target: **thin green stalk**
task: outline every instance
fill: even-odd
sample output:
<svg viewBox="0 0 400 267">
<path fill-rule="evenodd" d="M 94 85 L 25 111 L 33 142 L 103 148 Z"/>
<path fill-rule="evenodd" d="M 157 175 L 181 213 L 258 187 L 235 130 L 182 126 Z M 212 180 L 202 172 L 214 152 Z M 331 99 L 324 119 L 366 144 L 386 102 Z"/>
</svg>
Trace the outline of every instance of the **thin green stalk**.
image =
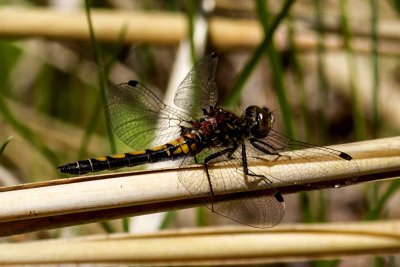
<svg viewBox="0 0 400 267">
<path fill-rule="evenodd" d="M 299 196 L 300 198 L 301 207 L 301 211 L 303 219 L 304 222 L 311 223 L 315 221 L 314 218 L 315 217 L 312 208 L 311 210 L 310 199 L 309 194 L 306 192 L 300 192 Z"/>
<path fill-rule="evenodd" d="M 187 1 L 187 8 L 188 26 L 189 36 L 190 50 L 191 58 L 193 63 L 197 61 L 196 56 L 196 49 L 194 40 L 195 30 L 195 26 L 196 10 L 198 5 L 198 1 L 196 0 L 191 0 Z"/>
<path fill-rule="evenodd" d="M 384 209 L 385 205 L 390 198 L 392 196 L 396 193 L 397 193 L 400 188 L 400 180 L 396 179 L 397 180 L 394 180 L 390 183 L 388 188 L 386 189 L 384 193 L 373 202 L 373 206 L 371 206 L 368 212 L 365 216 L 366 221 L 367 220 L 371 220 L 379 218 L 380 212 Z"/>
<path fill-rule="evenodd" d="M 325 37 L 324 32 L 324 25 L 322 17 L 323 10 L 322 9 L 322 5 L 320 0 L 313 0 L 316 8 L 316 24 L 318 36 L 317 45 L 317 60 L 318 78 L 317 85 L 318 83 L 319 101 L 319 107 L 321 112 L 318 112 L 318 125 L 320 136 L 326 139 L 328 135 L 328 124 L 324 115 L 323 107 L 327 101 L 327 95 L 328 83 L 326 78 L 324 57 L 325 53 L 324 40 Z M 327 141 L 323 140 L 321 141 Z"/>
<path fill-rule="evenodd" d="M 347 57 L 349 68 L 349 79 L 351 91 L 352 99 L 352 111 L 355 124 L 355 131 L 357 139 L 361 140 L 366 138 L 366 134 L 367 132 L 365 123 L 360 111 L 358 96 L 358 87 L 357 80 L 358 74 L 357 69 L 354 52 L 351 42 L 352 37 L 351 32 L 348 21 L 347 6 L 347 0 L 340 0 L 341 21 L 341 25 L 343 33 L 344 41 L 344 45 L 346 49 L 347 53 Z"/>
<path fill-rule="evenodd" d="M 206 208 L 201 206 L 201 207 L 196 208 L 197 214 L 197 226 L 202 227 L 206 226 L 207 225 L 206 216 L 206 210 L 205 210 Z"/>
<path fill-rule="evenodd" d="M 398 263 L 397 258 L 394 256 L 376 256 L 378 257 L 374 257 L 374 267 L 394 267 L 399 266 Z"/>
<path fill-rule="evenodd" d="M 270 62 L 273 80 L 279 104 L 283 119 L 285 129 L 285 133 L 291 138 L 294 139 L 295 136 L 293 124 L 293 117 L 292 113 L 286 94 L 286 88 L 283 71 L 281 62 L 282 60 L 276 49 L 275 43 L 272 38 L 266 52 Z M 268 30 L 268 19 L 269 15 L 266 9 L 267 6 L 265 0 L 256 0 L 257 7 L 257 11 L 259 19 L 263 27 L 264 33 L 267 34 Z"/>
<path fill-rule="evenodd" d="M 176 211 L 171 211 L 167 212 L 159 228 L 160 230 L 168 228 L 175 219 L 176 217 L 176 213 L 177 215 Z"/>
<path fill-rule="evenodd" d="M 97 66 L 98 73 L 99 83 L 105 114 L 105 118 L 106 122 L 107 132 L 109 140 L 111 152 L 114 153 L 116 152 L 116 147 L 113 133 L 111 125 L 109 108 L 107 104 L 107 79 L 103 65 L 100 47 L 97 44 L 95 36 L 91 19 L 90 9 L 90 5 L 89 0 L 85 0 L 85 6 L 89 29 L 91 41 L 94 51 L 95 59 Z"/>
<path fill-rule="evenodd" d="M 378 39 L 377 26 L 378 22 L 377 19 L 378 9 L 377 0 L 370 0 L 371 12 L 371 41 L 372 45 L 371 54 L 372 76 L 371 74 L 372 80 L 372 87 L 373 85 L 372 92 L 373 92 L 372 99 L 372 121 L 373 125 L 372 130 L 372 137 L 375 138 L 377 134 L 377 130 L 379 126 L 378 100 L 379 85 L 378 64 Z"/>
<path fill-rule="evenodd" d="M 97 44 L 95 36 L 91 19 L 90 9 L 90 5 L 89 0 L 85 0 L 85 6 L 91 40 L 94 51 L 96 64 L 97 64 L 99 83 L 103 105 L 104 106 L 106 125 L 110 146 L 111 152 L 116 154 L 116 146 L 111 125 L 110 115 L 109 108 L 107 104 L 107 79 L 103 65 L 100 47 Z M 106 232 L 108 233 L 115 232 L 111 225 L 106 221 L 102 222 L 101 221 L 101 225 Z"/>
<path fill-rule="evenodd" d="M 316 215 L 316 220 L 319 222 L 325 222 L 327 217 L 326 211 L 326 207 L 329 205 L 328 200 L 326 196 L 326 192 L 324 190 L 320 190 L 317 192 L 318 196 L 318 200 L 316 210 L 317 210 Z"/>
<path fill-rule="evenodd" d="M 239 101 L 241 96 L 241 92 L 246 82 L 259 61 L 263 53 L 270 43 L 272 39 L 273 34 L 281 22 L 287 15 L 289 11 L 291 6 L 294 2 L 294 0 L 286 0 L 284 4 L 282 9 L 273 21 L 265 35 L 263 40 L 258 47 L 257 47 L 240 74 L 235 84 L 223 103 L 227 107 L 234 107 Z"/>
<path fill-rule="evenodd" d="M 312 266 L 317 267 L 334 267 L 339 265 L 340 264 L 340 260 L 317 260 L 312 262 Z"/>
<path fill-rule="evenodd" d="M 40 153 L 54 166 L 58 166 L 60 162 L 57 154 L 48 148 L 45 143 L 32 132 L 30 128 L 29 128 L 21 121 L 15 117 L 11 110 L 8 107 L 3 97 L 3 94 L 0 94 L 0 112 L 8 123 L 13 126 L 14 129 L 30 143 L 39 150 Z"/>
<path fill-rule="evenodd" d="M 80 149 L 78 153 L 78 158 L 82 158 L 86 156 L 86 151 L 93 133 L 98 122 L 98 114 L 99 114 L 102 102 L 102 98 L 98 94 L 95 100 L 95 104 L 87 126 L 81 141 Z M 111 60 L 106 64 L 105 68 L 105 77 L 108 77 L 109 72 L 112 66 L 115 62 L 117 60 L 117 56 L 121 49 L 123 44 L 123 42 L 127 32 L 128 27 L 125 23 L 119 32 L 117 41 L 111 55 Z"/>
<path fill-rule="evenodd" d="M 6 138 L 0 146 L 0 156 L 2 155 L 5 149 L 10 142 L 13 138 L 13 136 L 10 136 Z"/>
<path fill-rule="evenodd" d="M 126 217 L 122 219 L 122 224 L 123 232 L 129 233 L 130 229 L 130 222 L 129 217 Z"/>
<path fill-rule="evenodd" d="M 300 96 L 300 105 L 303 121 L 304 119 L 304 124 L 305 140 L 309 143 L 311 140 L 311 120 L 310 113 L 308 107 L 307 98 L 304 79 L 304 74 L 300 63 L 299 56 L 298 58 L 299 52 L 296 45 L 294 40 L 295 32 L 293 25 L 293 19 L 289 14 L 288 19 L 288 31 L 290 51 L 290 55 L 292 67 L 294 82 L 298 87 L 298 89 Z"/>
<path fill-rule="evenodd" d="M 107 234 L 108 233 L 115 233 L 116 231 L 108 221 L 104 221 L 100 222 L 100 224 Z"/>
</svg>

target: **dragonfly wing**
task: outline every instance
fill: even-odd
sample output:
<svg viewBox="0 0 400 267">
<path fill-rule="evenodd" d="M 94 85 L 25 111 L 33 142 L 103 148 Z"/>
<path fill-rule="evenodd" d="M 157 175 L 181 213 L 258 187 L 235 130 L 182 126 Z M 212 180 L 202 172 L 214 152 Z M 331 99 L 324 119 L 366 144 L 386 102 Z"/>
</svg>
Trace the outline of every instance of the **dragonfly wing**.
<svg viewBox="0 0 400 267">
<path fill-rule="evenodd" d="M 281 182 L 291 184 L 300 184 L 307 185 L 307 180 L 311 180 L 317 177 L 323 182 L 326 181 L 321 187 L 335 187 L 349 184 L 357 178 L 359 171 L 357 163 L 353 160 L 351 156 L 341 151 L 325 147 L 317 146 L 291 139 L 280 133 L 272 130 L 266 138 L 256 140 L 253 145 L 249 142 L 247 145 L 250 156 L 249 160 L 255 161 L 258 166 L 264 165 L 269 166 L 277 164 L 279 160 L 281 164 L 285 164 L 285 168 L 281 168 L 276 171 L 271 170 L 270 175 L 275 179 Z M 342 177 L 346 178 L 340 183 L 344 184 L 330 183 L 330 180 Z M 318 187 L 315 184 L 311 187 Z"/>
<path fill-rule="evenodd" d="M 215 80 L 215 74 L 217 66 L 218 58 L 217 54 L 213 53 L 206 56 L 196 64 L 195 64 L 177 89 L 174 101 L 175 105 L 196 115 L 201 113 L 202 109 L 206 109 L 210 106 L 216 106 L 218 99 L 218 92 Z"/>
<path fill-rule="evenodd" d="M 216 202 L 212 208 L 214 212 L 230 219 L 246 225 L 258 228 L 267 228 L 272 227 L 279 223 L 283 218 L 285 207 L 282 196 L 278 193 L 274 195 L 266 195 L 255 197 L 241 199 L 237 199 L 226 201 Z"/>
<path fill-rule="evenodd" d="M 193 120 L 190 116 L 178 110 L 164 104 L 156 95 L 143 85 L 136 81 L 130 81 L 130 82 L 111 87 L 108 96 L 108 104 L 112 126 L 116 135 L 125 143 L 131 147 L 138 149 L 143 149 L 151 146 L 164 144 L 181 135 L 181 126 L 189 121 Z"/>
<path fill-rule="evenodd" d="M 248 171 L 250 175 L 245 173 L 243 165 L 242 156 L 239 151 L 235 151 L 230 157 L 226 154 L 219 157 L 213 160 L 208 163 L 208 171 L 214 196 L 214 199 L 211 195 L 209 182 L 205 168 L 197 175 L 187 168 L 180 168 L 179 175 L 179 179 L 182 185 L 193 195 L 197 195 L 207 191 L 210 196 L 210 203 L 207 207 L 213 211 L 223 216 L 240 223 L 254 227 L 261 228 L 271 227 L 279 223 L 283 217 L 285 208 L 282 196 L 273 188 L 269 177 L 261 176 L 257 176 L 253 170 Z M 204 164 L 204 160 L 209 156 L 222 151 L 224 148 L 209 148 L 196 155 L 197 163 Z M 223 195 L 243 191 L 250 192 L 244 196 L 242 195 L 237 198 L 226 200 Z M 182 167 L 186 167 L 195 163 L 194 157 L 190 157 L 183 160 Z M 262 191 L 253 191 L 262 189 Z"/>
</svg>

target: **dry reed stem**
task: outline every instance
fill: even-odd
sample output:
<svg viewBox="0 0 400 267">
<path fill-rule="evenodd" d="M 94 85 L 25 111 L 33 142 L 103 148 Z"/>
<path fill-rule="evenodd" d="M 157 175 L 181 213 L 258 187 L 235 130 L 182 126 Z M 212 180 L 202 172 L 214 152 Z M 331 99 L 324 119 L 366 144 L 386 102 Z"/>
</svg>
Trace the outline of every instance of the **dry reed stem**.
<svg viewBox="0 0 400 267">
<path fill-rule="evenodd" d="M 153 213 L 168 210 L 186 208 L 206 203 L 210 198 L 206 187 L 195 196 L 190 195 L 178 181 L 177 169 L 161 169 L 156 170 L 106 174 L 65 179 L 0 188 L 0 203 L 8 203 L 0 206 L 0 236 L 80 224 L 135 215 Z M 349 144 L 334 147 L 349 153 L 354 156 L 360 170 L 357 180 L 352 182 L 371 181 L 400 176 L 400 137 L 394 137 Z M 274 187 L 282 193 L 291 193 L 316 188 L 295 184 L 290 179 L 285 183 L 274 183 Z M 232 184 L 230 189 L 235 193 L 223 195 L 218 197 L 225 198 L 245 197 L 256 192 L 234 192 L 238 189 Z M 319 184 L 326 181 L 327 177 L 310 177 L 306 184 Z M 329 184 L 341 184 L 342 180 L 348 178 L 344 172 L 343 177 L 337 177 Z M 194 172 L 203 172 L 202 166 L 192 168 Z M 270 188 L 265 188 L 256 193 L 270 193 Z M 309 172 L 308 167 L 299 168 L 299 172 Z M 285 164 L 276 164 L 275 169 L 285 168 Z M 261 166 L 258 168 L 272 168 L 269 166 Z M 195 174 L 192 179 L 197 179 Z M 215 193 L 219 195 L 216 188 Z"/>
<path fill-rule="evenodd" d="M 306 224 L 283 225 L 267 230 L 258 230 L 247 227 L 227 227 L 175 230 L 165 231 L 154 234 L 145 234 L 139 235 L 121 234 L 41 241 L 28 242 L 17 244 L 0 244 L 0 264 L 81 264 L 85 263 L 112 264 L 139 264 L 144 266 L 167 265 L 200 265 L 255 264 L 273 262 L 286 262 L 321 259 L 329 259 L 347 256 L 356 256 L 396 253 L 400 248 L 400 221 L 387 221 L 385 222 L 376 222 L 325 224 Z"/>
<path fill-rule="evenodd" d="M 123 41 L 127 43 L 137 43 L 159 45 L 177 45 L 187 34 L 187 24 L 185 16 L 179 13 L 162 12 L 112 11 L 93 9 L 92 13 L 95 32 L 98 40 L 104 42 L 117 42 L 122 29 L 126 26 L 127 30 Z M 48 9 L 34 8 L 36 9 L 0 9 L 0 37 L 44 37 L 56 39 L 79 40 L 89 40 L 89 36 L 86 16 L 83 11 L 67 12 Z M 215 17 L 210 19 L 210 40 L 212 45 L 219 50 L 253 48 L 259 45 L 263 38 L 263 32 L 258 22 L 254 20 L 244 19 L 227 19 Z M 390 22 L 390 27 L 384 27 L 379 24 L 379 34 L 380 38 L 378 52 L 383 55 L 399 55 L 400 47 L 398 42 L 400 35 L 397 31 L 389 30 L 395 27 Z M 298 50 L 303 52 L 308 51 L 313 52 L 318 44 L 318 37 L 316 33 L 299 29 L 296 33 L 295 39 Z M 358 52 L 369 53 L 370 49 L 370 39 L 364 33 L 353 38 L 353 49 Z M 333 50 L 344 49 L 342 38 L 336 34 L 326 34 L 324 42 L 326 49 Z M 286 31 L 281 27 L 275 36 L 277 46 L 284 50 L 288 45 L 288 39 Z"/>
</svg>

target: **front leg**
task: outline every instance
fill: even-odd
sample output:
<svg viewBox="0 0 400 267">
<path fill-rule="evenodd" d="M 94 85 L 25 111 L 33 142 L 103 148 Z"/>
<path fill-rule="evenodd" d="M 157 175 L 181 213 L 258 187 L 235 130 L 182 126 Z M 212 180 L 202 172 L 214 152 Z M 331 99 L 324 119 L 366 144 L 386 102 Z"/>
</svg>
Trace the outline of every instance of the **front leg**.
<svg viewBox="0 0 400 267">
<path fill-rule="evenodd" d="M 256 177 L 260 180 L 255 183 L 254 181 L 253 183 L 254 185 L 258 185 L 259 183 L 263 181 L 267 181 L 268 184 L 273 184 L 271 183 L 273 182 L 263 175 L 255 174 L 256 173 L 251 173 L 248 168 L 248 164 L 247 157 L 246 148 L 244 144 L 242 144 L 242 148 L 241 152 L 242 156 L 242 163 L 243 169 L 245 176 L 245 182 L 248 186 L 249 185 L 251 184 L 249 180 L 248 181 L 248 176 L 252 177 Z M 251 140 L 250 141 L 251 143 Z"/>
<path fill-rule="evenodd" d="M 270 186 L 274 193 L 273 194 L 274 198 L 279 202 L 283 202 L 283 196 L 276 190 L 272 187 L 272 181 L 265 176 L 266 175 L 252 173 L 248 168 L 247 156 L 246 152 L 246 148 L 244 144 L 242 144 L 242 152 L 241 150 L 242 158 L 242 162 L 245 179 L 245 183 L 249 186 L 249 185 L 256 186 L 261 182 L 266 182 L 266 184 Z M 248 176 L 253 177 L 255 177 L 259 179 L 259 181 L 251 183 L 248 179 Z"/>
<path fill-rule="evenodd" d="M 228 158 L 231 158 L 232 155 L 236 150 L 238 146 L 234 146 L 236 147 L 229 147 L 211 155 L 207 156 L 204 160 L 204 166 L 208 182 L 210 190 L 211 200 L 211 206 L 212 204 L 211 210 L 214 211 L 213 208 L 214 194 L 214 190 L 212 185 L 211 178 L 209 171 L 209 165 L 212 160 L 216 159 L 225 155 L 227 155 Z"/>
<path fill-rule="evenodd" d="M 283 155 L 275 151 L 279 151 L 279 149 L 268 143 L 258 139 L 254 138 L 250 138 L 249 140 L 252 145 L 257 149 L 262 152 L 268 155 L 274 155 L 277 157 L 273 160 L 277 160 L 281 157 L 288 157 L 290 160 L 290 156 L 286 155 Z"/>
</svg>

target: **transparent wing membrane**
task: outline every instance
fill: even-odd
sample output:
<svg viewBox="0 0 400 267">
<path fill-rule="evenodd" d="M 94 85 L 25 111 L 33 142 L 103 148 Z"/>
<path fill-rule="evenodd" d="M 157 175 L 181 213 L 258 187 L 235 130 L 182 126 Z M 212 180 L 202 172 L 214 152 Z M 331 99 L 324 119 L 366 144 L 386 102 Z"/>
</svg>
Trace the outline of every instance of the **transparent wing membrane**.
<svg viewBox="0 0 400 267">
<path fill-rule="evenodd" d="M 114 131 L 119 138 L 125 143 L 131 147 L 138 149 L 143 149 L 148 148 L 153 144 L 163 144 L 172 140 L 180 136 L 181 132 L 181 126 L 184 126 L 186 122 L 193 120 L 191 117 L 183 112 L 166 105 L 153 93 L 147 88 L 141 84 L 135 81 L 118 85 L 110 88 L 108 102 L 111 120 Z"/>
<path fill-rule="evenodd" d="M 329 183 L 320 186 L 325 187 L 330 186 L 335 187 L 339 184 L 330 184 L 329 180 L 335 180 L 342 177 L 347 177 L 348 180 L 343 181 L 344 185 L 355 180 L 359 172 L 358 164 L 347 154 L 343 152 L 329 148 L 320 146 L 316 146 L 306 143 L 290 139 L 281 133 L 272 130 L 265 139 L 259 139 L 252 143 L 247 145 L 250 155 L 254 155 L 249 159 L 255 162 L 259 166 L 275 164 L 284 164 L 285 168 L 279 168 L 280 171 L 274 171 L 271 167 L 271 175 L 277 180 L 284 183 L 293 184 L 303 184 L 308 186 L 319 187 L 315 185 L 308 185 L 307 182 L 317 177 L 321 182 L 325 181 Z"/>
<path fill-rule="evenodd" d="M 190 114 L 198 115 L 202 113 L 202 109 L 206 109 L 210 106 L 216 106 L 218 99 L 218 92 L 215 80 L 215 75 L 218 59 L 217 54 L 213 53 L 207 56 L 206 56 L 195 65 L 193 67 L 179 86 L 176 92 L 174 101 L 175 105 L 190 112 Z"/>
<path fill-rule="evenodd" d="M 213 160 L 208 163 L 208 176 L 205 168 L 201 175 L 194 176 L 194 173 L 187 169 L 181 168 L 178 175 L 180 182 L 191 194 L 197 195 L 203 192 L 209 192 L 210 200 L 210 204 L 206 206 L 213 211 L 223 216 L 243 224 L 259 228 L 271 227 L 280 222 L 284 214 L 285 206 L 282 198 L 272 185 L 273 178 L 266 173 L 262 173 L 257 169 L 249 169 L 247 174 L 243 165 L 241 148 L 238 148 L 230 157 L 226 154 Z M 206 158 L 211 155 L 221 152 L 224 148 L 210 148 L 204 150 L 199 154 L 194 157 L 189 157 L 183 160 L 181 167 L 184 167 L 195 164 L 195 157 L 198 163 L 203 164 Z M 215 201 L 222 195 L 235 193 L 236 192 L 250 192 L 246 196 L 233 199 L 219 201 Z M 254 191 L 263 189 L 262 193 Z"/>
</svg>

